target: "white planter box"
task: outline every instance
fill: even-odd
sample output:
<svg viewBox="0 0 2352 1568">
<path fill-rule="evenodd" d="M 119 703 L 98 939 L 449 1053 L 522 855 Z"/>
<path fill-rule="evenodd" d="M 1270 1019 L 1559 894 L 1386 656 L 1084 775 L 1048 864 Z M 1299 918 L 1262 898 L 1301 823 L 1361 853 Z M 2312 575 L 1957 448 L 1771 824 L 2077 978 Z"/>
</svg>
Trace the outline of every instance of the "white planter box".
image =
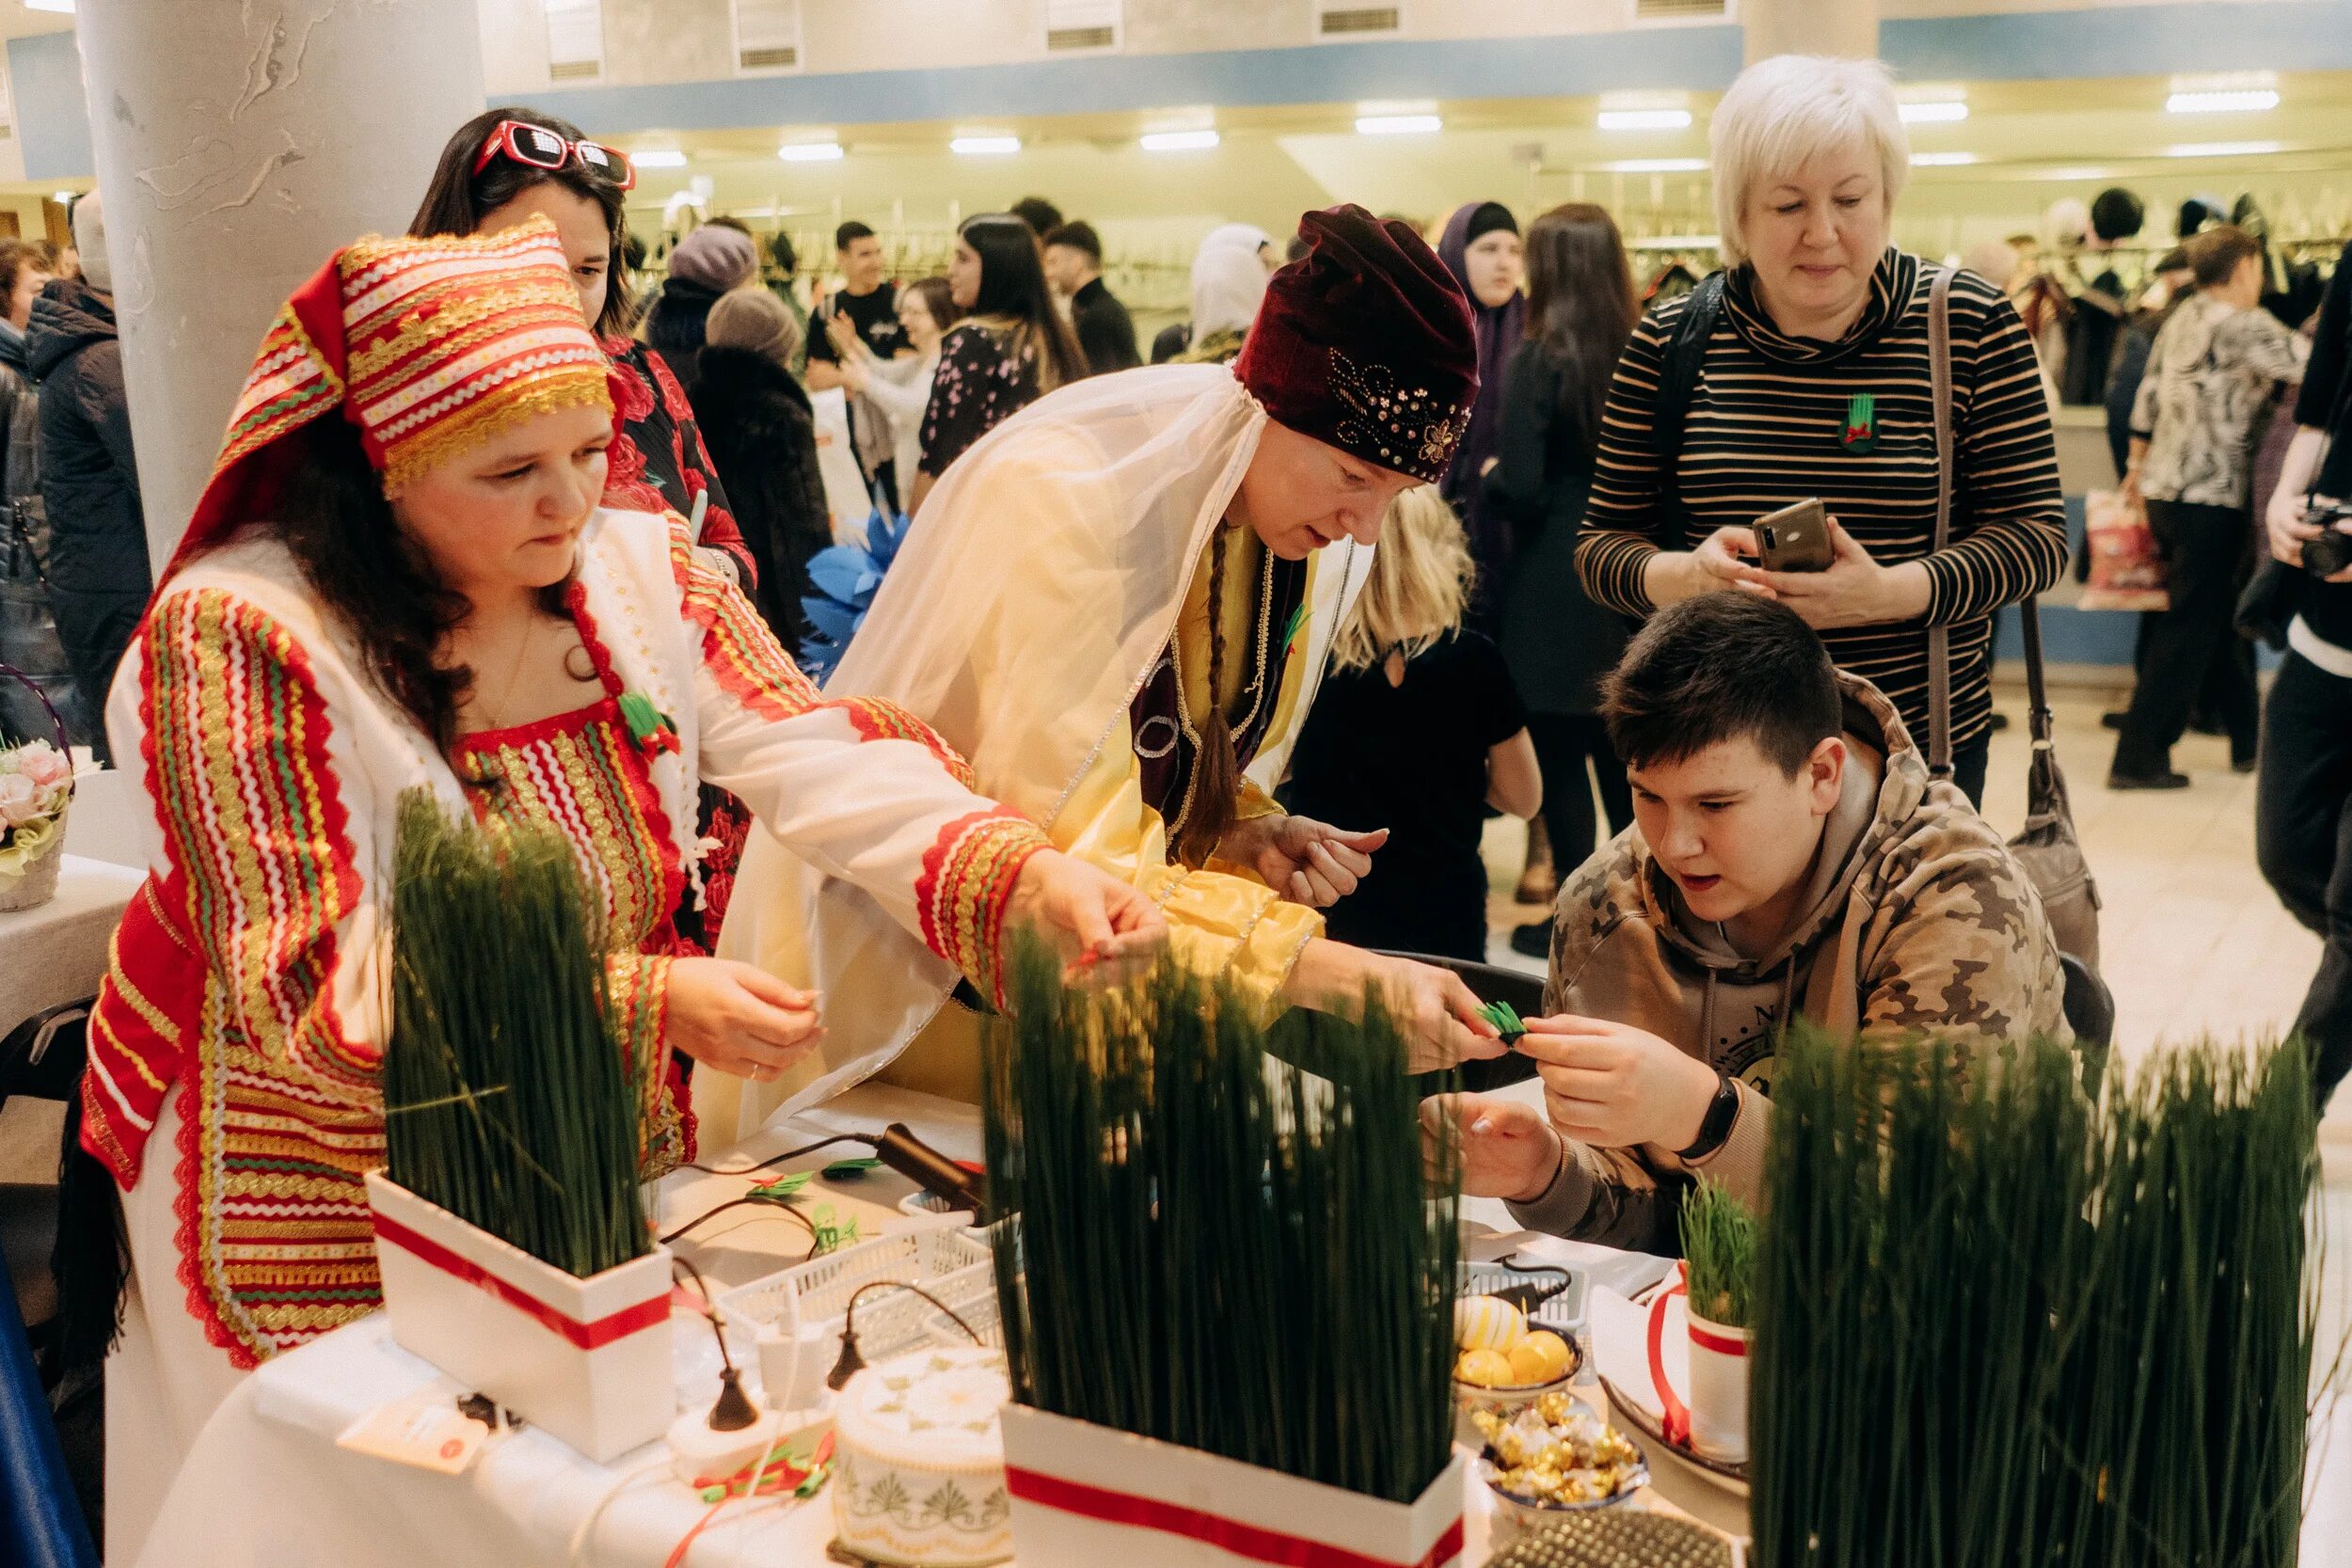
<svg viewBox="0 0 2352 1568">
<path fill-rule="evenodd" d="M 1410 1504 L 1391 1503 L 1219 1457 L 1009 1403 L 1001 1417 L 1016 1561 L 1027 1568 L 1212 1568 L 1342 1560 L 1366 1568 L 1454 1568 L 1464 1560 L 1464 1457 L 1458 1452 L 1445 1470 Z"/>
<path fill-rule="evenodd" d="M 470 1390 L 479 1390 L 600 1465 L 663 1436 L 675 1413 L 669 1325 L 671 1256 L 665 1248 L 583 1280 L 546 1263 L 416 1196 L 376 1170 L 366 1177 L 386 1307 L 394 1340 Z"/>
</svg>

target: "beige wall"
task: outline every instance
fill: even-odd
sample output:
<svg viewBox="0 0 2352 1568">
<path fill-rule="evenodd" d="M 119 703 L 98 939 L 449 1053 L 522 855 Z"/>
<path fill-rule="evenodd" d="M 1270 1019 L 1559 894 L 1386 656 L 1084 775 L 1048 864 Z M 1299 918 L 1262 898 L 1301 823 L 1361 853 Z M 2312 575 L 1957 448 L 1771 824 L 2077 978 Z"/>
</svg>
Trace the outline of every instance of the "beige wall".
<svg viewBox="0 0 2352 1568">
<path fill-rule="evenodd" d="M 803 69 L 814 74 L 1014 63 L 1044 58 L 1045 0 L 802 0 Z M 733 39 L 729 0 L 603 0 L 606 85 L 666 84 L 732 76 Z M 1123 18 L 1125 53 L 1151 54 L 1311 46 L 1315 41 L 1312 0 L 1126 0 Z M 1633 24 L 1635 0 L 1403 0 L 1406 25 L 1389 39 L 1464 39 L 1615 31 Z M 548 87 L 543 12 L 536 0 L 480 0 L 485 69 L 492 93 L 523 94 Z"/>
<path fill-rule="evenodd" d="M 837 73 L 1009 63 L 1044 58 L 1045 0 L 802 0 L 803 69 L 810 73 Z M 733 39 L 729 0 L 603 0 L 607 85 L 671 84 L 732 76 Z M 1311 46 L 1314 40 L 1312 0 L 1124 0 L 1125 53 L 1152 54 Z M 1635 0 L 1402 0 L 1404 29 L 1387 38 L 1426 40 L 1613 32 L 1635 26 Z M 485 66 L 492 93 L 525 94 L 548 87 L 543 11 L 538 0 L 480 0 Z M 2086 9 L 2151 4 L 2192 4 L 2201 0 L 1879 0 L 1882 17 L 1889 20 Z"/>
</svg>

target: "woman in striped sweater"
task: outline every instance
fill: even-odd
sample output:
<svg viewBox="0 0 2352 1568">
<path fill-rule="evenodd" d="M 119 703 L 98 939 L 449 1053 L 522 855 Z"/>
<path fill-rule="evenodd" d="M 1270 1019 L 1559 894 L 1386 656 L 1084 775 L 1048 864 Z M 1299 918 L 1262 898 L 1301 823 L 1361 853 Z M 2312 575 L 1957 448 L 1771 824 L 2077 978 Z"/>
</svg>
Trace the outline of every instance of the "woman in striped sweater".
<svg viewBox="0 0 2352 1568">
<path fill-rule="evenodd" d="M 1955 497 L 1949 545 L 1932 548 L 1938 483 L 1929 341 L 1929 268 L 1888 242 L 1891 214 L 1910 157 L 1887 71 L 1879 63 L 1781 55 L 1746 70 L 1720 103 L 1711 129 L 1717 214 L 1729 269 L 1683 422 L 1670 487 L 1662 483 L 1654 429 L 1666 353 L 1694 295 L 1661 306 L 1636 328 L 1610 389 L 1578 570 L 1596 601 L 1637 617 L 1700 593 L 1730 589 L 1785 601 L 1820 632 L 1837 665 L 1884 690 L 1924 748 L 1930 744 L 1929 627 L 1949 628 L 1954 777 L 1973 802 L 1980 800 L 1991 722 L 1990 675 L 1993 611 L 2055 583 L 2065 561 L 2066 538 L 2051 426 L 2033 348 L 2013 309 L 1984 280 L 1962 272 L 1949 288 Z M 1785 505 L 1817 496 L 1832 514 L 1835 561 L 1825 572 L 1775 574 L 1756 564 L 1755 519 Z"/>
</svg>

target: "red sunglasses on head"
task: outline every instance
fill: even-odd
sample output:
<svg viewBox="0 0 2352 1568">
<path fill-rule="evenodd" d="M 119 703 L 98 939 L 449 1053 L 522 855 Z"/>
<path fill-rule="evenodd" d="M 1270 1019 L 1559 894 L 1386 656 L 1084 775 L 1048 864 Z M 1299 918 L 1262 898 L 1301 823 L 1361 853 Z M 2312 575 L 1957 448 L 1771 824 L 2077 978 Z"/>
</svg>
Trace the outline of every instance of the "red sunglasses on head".
<svg viewBox="0 0 2352 1568">
<path fill-rule="evenodd" d="M 508 119 L 500 122 L 490 133 L 473 163 L 471 173 L 478 176 L 501 152 L 514 162 L 535 168 L 553 170 L 562 168 L 568 159 L 576 159 L 582 167 L 610 181 L 625 191 L 634 188 L 634 165 L 620 150 L 584 139 L 574 142 L 545 127 Z"/>
</svg>

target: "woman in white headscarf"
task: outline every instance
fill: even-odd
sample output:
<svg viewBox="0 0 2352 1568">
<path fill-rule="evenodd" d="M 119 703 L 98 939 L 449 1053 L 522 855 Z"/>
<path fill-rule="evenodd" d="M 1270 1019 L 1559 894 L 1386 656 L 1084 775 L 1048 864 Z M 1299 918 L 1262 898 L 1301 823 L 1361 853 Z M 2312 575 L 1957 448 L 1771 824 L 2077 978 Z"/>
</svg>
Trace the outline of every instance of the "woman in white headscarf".
<svg viewBox="0 0 2352 1568">
<path fill-rule="evenodd" d="M 1230 363 L 1239 355 L 1246 334 L 1281 257 L 1266 231 L 1248 224 L 1230 224 L 1215 230 L 1200 243 L 1191 269 L 1192 320 L 1165 328 L 1154 340 L 1152 363 Z"/>
</svg>

